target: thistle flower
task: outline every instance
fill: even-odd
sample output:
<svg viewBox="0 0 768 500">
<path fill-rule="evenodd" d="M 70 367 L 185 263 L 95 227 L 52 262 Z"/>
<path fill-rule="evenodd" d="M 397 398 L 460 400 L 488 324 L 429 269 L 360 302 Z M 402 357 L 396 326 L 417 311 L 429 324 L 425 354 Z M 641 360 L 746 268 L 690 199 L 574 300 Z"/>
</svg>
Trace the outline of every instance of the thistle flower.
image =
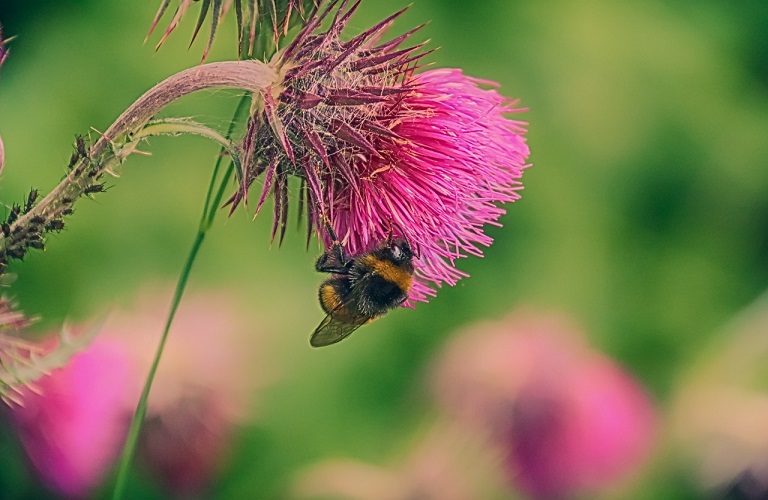
<svg viewBox="0 0 768 500">
<path fill-rule="evenodd" d="M 119 345 L 100 337 L 90 348 L 74 356 L 68 365 L 39 380 L 36 392 L 26 389 L 23 395 L 23 405 L 13 406 L 12 419 L 20 439 L 33 467 L 45 484 L 55 491 L 67 497 L 83 497 L 99 483 L 118 453 L 129 422 L 124 401 L 126 385 L 135 380 L 131 375 L 131 365 Z"/>
<path fill-rule="evenodd" d="M 435 372 L 435 393 L 442 406 L 473 433 L 479 430 L 492 438 L 492 444 L 501 454 L 507 475 L 513 484 L 534 498 L 567 498 L 577 493 L 604 489 L 638 468 L 649 452 L 654 432 L 655 420 L 653 407 L 642 387 L 611 360 L 584 345 L 581 334 L 560 318 L 513 314 L 499 322 L 479 324 L 452 341 L 440 357 Z"/>
<path fill-rule="evenodd" d="M 114 313 L 102 327 L 99 337 L 92 346 L 75 356 L 66 367 L 52 372 L 38 381 L 34 391 L 24 389 L 18 405 L 12 406 L 12 417 L 24 447 L 37 473 L 51 489 L 68 496 L 86 496 L 100 481 L 117 457 L 137 401 L 143 379 L 151 362 L 155 336 L 163 325 L 167 295 L 148 290 L 139 301 L 133 311 Z M 155 477 L 170 490 L 179 494 L 196 492 L 206 485 L 227 448 L 235 425 L 247 414 L 255 378 L 246 368 L 253 360 L 245 360 L 239 335 L 244 332 L 229 296 L 209 294 L 192 296 L 181 305 L 170 342 L 172 346 L 159 369 L 161 375 L 149 401 L 147 425 L 139 442 L 139 453 Z"/>
<path fill-rule="evenodd" d="M 208 485 L 232 442 L 234 430 L 250 412 L 254 393 L 265 378 L 265 369 L 243 345 L 259 337 L 241 321 L 241 314 L 234 305 L 237 301 L 227 293 L 190 294 L 181 304 L 150 396 L 146 420 L 139 443 L 138 453 L 151 475 L 176 496 L 198 493 Z M 160 331 L 167 313 L 171 293 L 146 291 L 134 307 L 142 314 L 118 314 L 111 317 L 109 333 L 119 339 L 135 361 L 143 377 L 151 364 L 154 352 L 147 344 L 146 337 L 137 339 L 136 331 L 154 334 Z M 131 412 L 139 396 L 137 392 L 130 408 Z"/>
<path fill-rule="evenodd" d="M 270 192 L 274 197 L 273 239 L 279 230 L 282 242 L 288 211 L 288 175 L 301 178 L 300 205 L 306 205 L 309 237 L 316 227 L 327 247 L 332 243 L 323 225 L 330 223 L 351 255 L 370 250 L 394 232 L 407 239 L 420 255 L 416 265 L 416 283 L 409 300 L 424 301 L 435 293 L 428 285 L 454 284 L 465 274 L 454 267 L 456 259 L 470 255 L 482 256 L 481 248 L 492 241 L 483 231 L 486 224 L 497 224 L 504 211 L 498 204 L 516 200 L 529 151 L 523 137 L 526 123 L 507 119 L 506 114 L 522 111 L 516 103 L 485 87 L 496 84 L 467 77 L 459 69 L 445 69 L 416 73 L 422 45 L 399 48 L 419 27 L 387 42 L 379 41 L 402 10 L 346 42 L 341 34 L 361 1 L 347 8 L 348 0 L 332 2 L 322 13 L 314 12 L 296 38 L 272 61 L 280 79 L 255 96 L 252 114 L 242 146 L 243 154 L 241 186 L 230 201 L 234 207 L 245 198 L 249 186 L 262 173 L 265 181 L 256 209 L 257 214 Z M 329 28 L 321 33 L 319 26 L 333 13 Z"/>
</svg>

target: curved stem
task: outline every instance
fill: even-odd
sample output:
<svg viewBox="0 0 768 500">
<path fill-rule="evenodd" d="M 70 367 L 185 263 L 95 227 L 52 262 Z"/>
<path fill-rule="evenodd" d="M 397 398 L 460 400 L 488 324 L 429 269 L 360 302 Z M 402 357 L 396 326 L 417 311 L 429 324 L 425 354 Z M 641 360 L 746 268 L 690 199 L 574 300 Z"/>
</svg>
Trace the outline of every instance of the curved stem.
<svg viewBox="0 0 768 500">
<path fill-rule="evenodd" d="M 217 159 L 209 186 L 207 191 L 205 203 L 198 230 L 176 286 L 172 304 L 166 323 L 129 429 L 119 466 L 113 499 L 120 500 L 123 496 L 127 479 L 142 423 L 146 415 L 149 394 L 163 353 L 170 329 L 185 289 L 191 270 L 204 239 L 213 222 L 217 210 L 234 167 L 233 161 L 230 165 L 215 196 L 213 194 L 225 149 L 230 141 L 223 137 L 222 149 Z M 247 108 L 248 94 L 244 94 L 238 105 L 227 133 L 227 137 L 231 136 L 238 118 Z"/>
<path fill-rule="evenodd" d="M 9 227 L 8 235 L 0 232 L 0 255 L 6 255 L 9 244 L 9 234 L 24 233 L 30 226 L 30 220 L 37 227 L 44 227 L 55 219 L 67 214 L 75 200 L 85 193 L 110 166 L 122 161 L 135 150 L 135 145 L 130 136 L 137 133 L 159 112 L 170 103 L 186 95 L 200 90 L 216 88 L 232 88 L 254 93 L 259 92 L 277 80 L 277 75 L 271 67 L 258 60 L 210 63 L 184 70 L 166 79 L 149 90 L 130 106 L 99 138 L 87 152 L 83 150 L 66 177 L 44 198 L 27 212 L 20 215 Z M 123 136 L 128 137 L 125 145 L 118 142 Z"/>
<path fill-rule="evenodd" d="M 214 88 L 235 88 L 257 93 L 276 81 L 278 76 L 271 67 L 257 60 L 247 61 L 232 61 L 206 64 L 184 70 L 168 78 L 145 93 L 115 121 L 91 148 L 90 155 L 97 156 L 114 140 L 122 134 L 139 128 L 160 110 L 170 103 L 183 96 L 200 90 Z"/>
</svg>

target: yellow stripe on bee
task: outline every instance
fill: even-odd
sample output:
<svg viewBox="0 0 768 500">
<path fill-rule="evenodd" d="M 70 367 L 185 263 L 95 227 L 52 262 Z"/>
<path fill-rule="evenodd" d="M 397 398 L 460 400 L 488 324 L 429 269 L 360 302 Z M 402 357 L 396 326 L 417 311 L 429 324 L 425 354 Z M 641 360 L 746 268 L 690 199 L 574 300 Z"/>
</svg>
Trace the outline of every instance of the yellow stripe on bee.
<svg viewBox="0 0 768 500">
<path fill-rule="evenodd" d="M 329 313 L 334 310 L 341 305 L 341 300 L 339 296 L 334 288 L 331 284 L 323 284 L 320 289 L 320 298 L 321 304 L 325 312 Z"/>
<path fill-rule="evenodd" d="M 372 255 L 363 257 L 363 263 L 372 268 L 375 274 L 396 285 L 402 290 L 408 294 L 412 286 L 412 276 L 405 270 L 389 261 L 379 259 Z"/>
</svg>

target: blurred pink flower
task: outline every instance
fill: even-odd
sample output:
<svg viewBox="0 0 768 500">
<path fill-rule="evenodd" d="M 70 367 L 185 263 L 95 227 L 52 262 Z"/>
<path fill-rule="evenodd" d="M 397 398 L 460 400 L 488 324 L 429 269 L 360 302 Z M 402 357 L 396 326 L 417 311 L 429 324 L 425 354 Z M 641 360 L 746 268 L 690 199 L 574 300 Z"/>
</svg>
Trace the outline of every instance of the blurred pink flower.
<svg viewBox="0 0 768 500">
<path fill-rule="evenodd" d="M 38 385 L 40 394 L 28 393 L 12 412 L 23 444 L 41 478 L 54 490 L 69 496 L 85 496 L 112 465 L 121 447 L 169 307 L 171 293 L 143 292 L 132 311 L 113 313 L 102 328 L 99 338 L 90 348 L 76 356 L 68 366 L 41 379 Z M 139 442 L 139 452 L 152 474 L 174 494 L 197 493 L 208 484 L 228 446 L 234 426 L 249 413 L 251 396 L 263 373 L 260 369 L 253 370 L 254 360 L 245 358 L 252 351 L 242 348 L 246 331 L 230 296 L 209 293 L 189 296 L 180 306 L 149 401 L 147 421 Z"/>
<path fill-rule="evenodd" d="M 89 349 L 74 356 L 67 366 L 36 382 L 37 393 L 25 388 L 22 406 L 13 406 L 12 417 L 21 441 L 35 470 L 50 488 L 67 497 L 83 497 L 98 484 L 118 454 L 128 427 L 130 414 L 126 413 L 126 392 L 135 392 L 138 380 L 133 365 L 118 343 L 102 337 L 95 341 Z"/>
<path fill-rule="evenodd" d="M 508 114 L 525 111 L 493 89 L 496 83 L 467 77 L 458 69 L 439 69 L 416 74 L 421 46 L 399 48 L 419 27 L 384 43 L 380 40 L 402 10 L 347 41 L 341 36 L 360 2 L 332 1 L 325 11 L 311 15 L 304 29 L 270 62 L 282 79 L 254 97 L 253 111 L 243 143 L 243 174 L 240 188 L 231 200 L 233 208 L 244 198 L 251 183 L 263 173 L 264 182 L 257 213 L 270 193 L 274 196 L 273 238 L 279 229 L 281 241 L 286 227 L 289 174 L 302 178 L 301 199 L 307 210 L 309 236 L 316 226 L 327 248 L 332 243 L 323 223 L 327 218 L 352 256 L 375 248 L 392 232 L 407 239 L 420 256 L 415 263 L 416 282 L 408 301 L 425 301 L 436 293 L 430 285 L 454 284 L 465 274 L 455 268 L 455 260 L 468 255 L 482 256 L 481 248 L 493 241 L 483 232 L 487 223 L 496 225 L 504 210 L 498 205 L 519 199 L 520 181 L 529 153 L 524 137 L 527 123 L 506 118 Z M 326 31 L 319 31 L 325 17 L 333 17 Z"/>
<path fill-rule="evenodd" d="M 218 466 L 225 457 L 231 441 L 234 429 L 233 421 L 226 407 L 229 403 L 211 389 L 207 394 L 201 392 L 195 398 L 177 402 L 174 407 L 167 407 L 160 413 L 152 413 L 145 422 L 140 438 L 139 453 L 152 475 L 160 480 L 168 490 L 178 495 L 187 494 L 191 496 L 202 491 L 210 481 Z"/>
<path fill-rule="evenodd" d="M 638 467 L 649 452 L 654 435 L 655 419 L 653 407 L 642 387 L 611 360 L 583 344 L 579 333 L 559 318 L 513 314 L 501 321 L 482 323 L 470 328 L 450 343 L 440 358 L 435 373 L 434 385 L 437 398 L 450 413 L 469 426 L 487 433 L 501 454 L 509 477 L 522 490 L 536 498 L 558 497 L 607 487 Z"/>
<path fill-rule="evenodd" d="M 138 451 L 146 464 L 149 472 L 175 494 L 190 494 L 200 492 L 208 485 L 231 443 L 232 433 L 236 427 L 252 410 L 253 392 L 265 381 L 266 370 L 252 349 L 247 348 L 249 342 L 263 343 L 257 332 L 248 331 L 237 308 L 233 306 L 237 301 L 229 295 L 209 293 L 185 296 L 174 322 L 149 400 L 146 421 Z M 143 382 L 154 355 L 154 349 L 170 306 L 171 293 L 148 292 L 141 295 L 134 308 L 145 313 L 139 316 L 122 313 L 112 315 L 106 329 L 120 341 L 138 364 Z M 139 395 L 137 391 L 130 407 L 132 412 Z M 138 337 L 136 332 L 147 332 L 148 336 Z"/>
</svg>

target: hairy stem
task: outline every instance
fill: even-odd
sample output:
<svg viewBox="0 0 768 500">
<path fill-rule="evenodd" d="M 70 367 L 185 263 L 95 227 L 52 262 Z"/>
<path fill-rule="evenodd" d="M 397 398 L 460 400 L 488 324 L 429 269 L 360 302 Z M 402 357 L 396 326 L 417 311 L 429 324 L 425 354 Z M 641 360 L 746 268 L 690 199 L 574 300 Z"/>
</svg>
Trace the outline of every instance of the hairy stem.
<svg viewBox="0 0 768 500">
<path fill-rule="evenodd" d="M 91 156 L 97 155 L 108 146 L 109 142 L 122 134 L 139 128 L 160 110 L 170 103 L 183 96 L 200 90 L 214 88 L 234 88 L 254 92 L 258 92 L 276 81 L 277 75 L 271 67 L 257 60 L 211 63 L 184 70 L 168 78 L 148 91 L 124 112 L 91 148 Z"/>
<path fill-rule="evenodd" d="M 22 258 L 30 241 L 41 241 L 43 230 L 50 230 L 62 217 L 71 213 L 74 202 L 82 196 L 101 190 L 99 179 L 135 151 L 138 141 L 134 139 L 154 116 L 170 103 L 186 95 L 200 90 L 218 88 L 234 88 L 256 93 L 278 80 L 274 69 L 258 60 L 211 63 L 184 70 L 162 81 L 139 98 L 108 128 L 90 148 L 82 147 L 73 158 L 70 172 L 47 196 L 23 213 L 19 213 L 0 233 L 0 268 L 5 266 L 10 258 Z M 207 132 L 201 134 L 223 142 Z M 192 133 L 201 133 L 199 129 Z M 178 133 L 190 132 L 179 130 Z"/>
</svg>

